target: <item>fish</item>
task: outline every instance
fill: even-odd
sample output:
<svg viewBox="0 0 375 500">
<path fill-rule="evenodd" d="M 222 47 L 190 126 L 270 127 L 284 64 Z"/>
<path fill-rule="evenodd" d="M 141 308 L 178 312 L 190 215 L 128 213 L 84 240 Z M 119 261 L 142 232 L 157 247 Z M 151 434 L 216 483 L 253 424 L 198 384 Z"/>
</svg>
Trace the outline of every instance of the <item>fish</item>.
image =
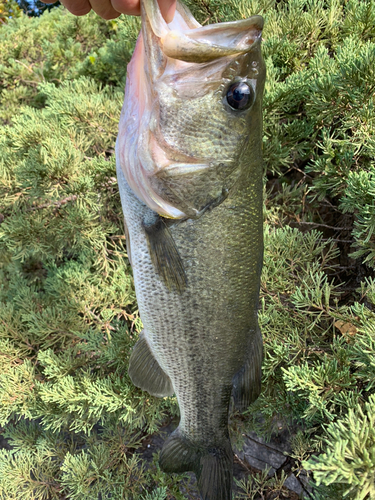
<svg viewBox="0 0 375 500">
<path fill-rule="evenodd" d="M 242 412 L 259 396 L 261 389 L 262 338 L 257 316 L 263 253 L 263 230 L 262 99 L 266 73 L 261 51 L 263 18 L 257 15 L 237 21 L 201 26 L 184 4 L 178 1 L 173 21 L 167 24 L 163 18 L 156 0 L 141 0 L 141 31 L 128 67 L 124 102 L 120 118 L 116 149 L 117 176 L 125 225 L 127 252 L 132 267 L 136 293 L 143 329 L 130 355 L 128 373 L 134 385 L 156 397 L 176 396 L 180 411 L 179 425 L 165 442 L 160 454 L 160 467 L 167 473 L 191 471 L 195 473 L 201 498 L 205 500 L 231 500 L 233 474 L 233 455 L 228 428 L 230 404 Z"/>
</svg>

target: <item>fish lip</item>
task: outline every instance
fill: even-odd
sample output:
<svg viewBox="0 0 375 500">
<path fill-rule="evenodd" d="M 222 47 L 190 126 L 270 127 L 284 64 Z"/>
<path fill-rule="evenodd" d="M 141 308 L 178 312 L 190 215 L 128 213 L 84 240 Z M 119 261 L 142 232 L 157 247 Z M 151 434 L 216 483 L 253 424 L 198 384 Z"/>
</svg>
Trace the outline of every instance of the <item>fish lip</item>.
<svg viewBox="0 0 375 500">
<path fill-rule="evenodd" d="M 264 27 L 264 18 L 259 15 L 254 15 L 247 18 L 239 20 L 217 23 L 210 24 L 192 29 L 185 30 L 181 30 L 182 33 L 187 33 L 194 38 L 198 38 L 200 34 L 204 35 L 208 27 L 212 31 L 217 29 L 219 31 L 223 31 L 228 28 L 241 26 L 244 27 L 248 25 L 257 29 L 260 31 L 262 31 Z"/>
</svg>

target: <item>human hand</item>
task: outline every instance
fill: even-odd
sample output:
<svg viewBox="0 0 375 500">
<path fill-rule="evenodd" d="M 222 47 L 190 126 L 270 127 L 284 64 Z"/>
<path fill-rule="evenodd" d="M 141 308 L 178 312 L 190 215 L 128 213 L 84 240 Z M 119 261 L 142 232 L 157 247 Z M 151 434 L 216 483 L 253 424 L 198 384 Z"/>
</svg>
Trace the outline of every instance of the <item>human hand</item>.
<svg viewBox="0 0 375 500">
<path fill-rule="evenodd" d="M 92 9 L 101 17 L 107 20 L 117 18 L 120 14 L 136 15 L 140 15 L 140 0 L 60 0 L 63 5 L 72 13 L 75 15 L 80 16 L 87 14 Z M 176 0 L 158 0 L 161 12 L 166 22 L 171 22 L 173 19 L 176 7 Z M 40 0 L 44 3 L 52 3 L 56 0 Z"/>
</svg>

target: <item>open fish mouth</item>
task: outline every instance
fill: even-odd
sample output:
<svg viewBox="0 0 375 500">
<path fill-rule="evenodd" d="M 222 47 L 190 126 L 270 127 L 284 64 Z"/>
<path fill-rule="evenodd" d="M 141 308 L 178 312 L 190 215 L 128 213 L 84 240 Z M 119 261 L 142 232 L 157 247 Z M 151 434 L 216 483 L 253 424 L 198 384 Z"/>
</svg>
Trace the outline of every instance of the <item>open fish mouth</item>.
<svg viewBox="0 0 375 500">
<path fill-rule="evenodd" d="M 246 52 L 251 49 L 254 43 L 260 40 L 263 27 L 263 18 L 259 16 L 253 16 L 245 20 L 201 26 L 184 6 L 178 2 L 175 16 L 172 22 L 167 24 L 162 17 L 156 0 L 154 1 L 146 1 L 142 3 L 142 16 L 147 17 L 153 32 L 160 40 L 160 45 L 165 56 L 182 61 L 198 63 L 208 62 L 223 57 Z"/>
<path fill-rule="evenodd" d="M 142 28 L 128 71 L 125 99 L 121 116 L 117 146 L 117 158 L 127 181 L 134 194 L 153 211 L 166 218 L 179 219 L 199 216 L 209 206 L 214 206 L 217 200 L 223 199 L 235 180 L 236 159 L 231 148 L 220 147 L 220 141 L 226 133 L 224 125 L 222 131 L 216 130 L 212 140 L 200 145 L 201 130 L 197 130 L 197 123 L 204 129 L 204 119 L 197 121 L 196 115 L 206 113 L 207 119 L 211 119 L 209 105 L 210 100 L 221 107 L 224 94 L 236 73 L 240 58 L 251 52 L 255 52 L 260 44 L 263 21 L 262 17 L 256 16 L 238 21 L 202 26 L 197 22 L 187 8 L 178 2 L 173 22 L 167 24 L 163 18 L 156 0 L 142 0 L 141 4 Z M 194 196 L 198 186 L 208 188 L 203 196 Z M 241 142 L 241 130 L 233 141 Z M 187 108 L 187 102 L 195 104 L 195 108 Z M 254 80 L 250 80 L 249 86 L 255 87 Z M 244 124 L 242 136 L 246 135 Z"/>
</svg>

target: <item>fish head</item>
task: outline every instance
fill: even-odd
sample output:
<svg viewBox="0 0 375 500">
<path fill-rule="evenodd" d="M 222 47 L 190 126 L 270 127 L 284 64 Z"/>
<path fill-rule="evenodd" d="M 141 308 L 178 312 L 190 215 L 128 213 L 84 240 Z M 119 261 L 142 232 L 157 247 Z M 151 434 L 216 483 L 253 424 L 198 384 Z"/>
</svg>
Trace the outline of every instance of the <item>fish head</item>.
<svg viewBox="0 0 375 500">
<path fill-rule="evenodd" d="M 162 17 L 156 0 L 142 0 L 142 30 L 129 66 L 124 106 L 120 122 L 117 154 L 126 179 L 137 197 L 154 211 L 165 217 L 177 219 L 200 216 L 206 207 L 219 202 L 234 188 L 243 175 L 251 175 L 251 164 L 261 165 L 262 98 L 265 78 L 265 67 L 260 48 L 263 20 L 259 15 L 238 21 L 201 26 L 182 3 L 177 2 L 177 8 L 173 21 L 167 24 Z"/>
</svg>

